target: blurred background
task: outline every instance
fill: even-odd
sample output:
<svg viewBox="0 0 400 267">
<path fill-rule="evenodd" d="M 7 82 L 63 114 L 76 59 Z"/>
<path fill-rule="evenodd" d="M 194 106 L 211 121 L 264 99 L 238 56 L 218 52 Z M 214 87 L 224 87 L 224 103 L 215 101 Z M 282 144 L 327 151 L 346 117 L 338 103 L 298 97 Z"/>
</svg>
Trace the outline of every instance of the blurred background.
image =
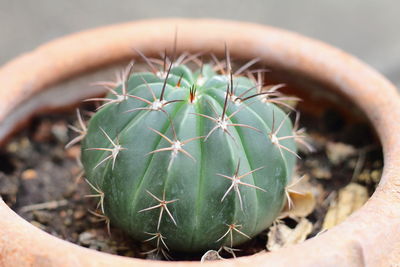
<svg viewBox="0 0 400 267">
<path fill-rule="evenodd" d="M 89 0 L 83 1 L 73 0 L 65 1 L 43 0 L 0 0 L 0 66 L 20 54 L 31 50 L 41 44 L 50 40 L 70 33 L 104 25 L 149 18 L 162 17 L 191 17 L 200 18 L 207 17 L 254 22 L 283 28 L 309 36 L 324 41 L 358 57 L 378 70 L 400 87 L 400 0 L 306 0 L 296 1 L 274 0 L 206 0 L 200 1 L 178 0 L 163 1 L 149 0 L 106 0 Z"/>
</svg>

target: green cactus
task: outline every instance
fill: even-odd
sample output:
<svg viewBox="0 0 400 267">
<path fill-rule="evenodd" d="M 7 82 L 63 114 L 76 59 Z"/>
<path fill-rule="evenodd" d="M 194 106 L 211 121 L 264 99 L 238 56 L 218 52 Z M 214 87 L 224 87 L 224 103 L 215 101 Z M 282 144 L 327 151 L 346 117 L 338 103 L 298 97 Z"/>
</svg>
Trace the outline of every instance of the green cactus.
<svg viewBox="0 0 400 267">
<path fill-rule="evenodd" d="M 276 104 L 279 99 L 276 86 L 265 92 L 260 91 L 261 86 L 250 79 L 237 73 L 233 75 L 229 68 L 219 74 L 214 70 L 219 66 L 205 65 L 194 73 L 184 64 L 170 63 L 168 70 L 158 70 L 149 62 L 153 72 L 132 73 L 132 64 L 114 88 L 109 87 L 110 92 L 105 98 L 91 99 L 105 102 L 90 120 L 87 131 L 82 143 L 82 160 L 88 182 L 96 193 L 90 196 L 99 197 L 99 209 L 107 220 L 138 240 L 151 242 L 155 247 L 154 251 L 164 253 L 168 250 L 187 252 L 199 252 L 224 246 L 231 247 L 241 244 L 267 228 L 277 217 L 284 203 L 286 187 L 292 174 L 296 155 L 295 135 L 289 117 Z"/>
</svg>

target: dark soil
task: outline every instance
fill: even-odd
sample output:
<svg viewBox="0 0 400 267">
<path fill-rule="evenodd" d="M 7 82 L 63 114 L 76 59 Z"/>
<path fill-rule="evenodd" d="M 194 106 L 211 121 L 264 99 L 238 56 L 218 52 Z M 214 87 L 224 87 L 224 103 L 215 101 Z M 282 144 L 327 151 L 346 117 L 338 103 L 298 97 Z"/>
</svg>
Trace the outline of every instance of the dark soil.
<svg viewBox="0 0 400 267">
<path fill-rule="evenodd" d="M 67 127 L 76 123 L 75 112 L 69 113 L 37 117 L 28 128 L 21 132 L 4 147 L 0 149 L 0 195 L 7 204 L 22 217 L 41 229 L 55 236 L 82 246 L 114 254 L 144 258 L 161 258 L 161 255 L 147 255 L 142 253 L 152 249 L 145 244 L 132 240 L 117 229 L 112 228 L 110 237 L 104 222 L 87 211 L 96 207 L 96 200 L 84 197 L 90 193 L 90 188 L 81 176 L 81 168 L 77 160 L 80 153 L 80 147 L 76 145 L 68 149 L 64 149 L 65 144 L 77 135 Z M 332 194 L 350 182 L 357 182 L 367 187 L 371 195 L 379 179 L 383 163 L 381 149 L 374 139 L 369 127 L 365 124 L 346 124 L 344 119 L 331 110 L 319 119 L 311 116 L 303 116 L 302 125 L 306 127 L 312 144 L 317 150 L 313 153 L 306 153 L 300 149 L 302 160 L 298 160 L 298 173 L 307 175 L 313 186 L 322 188 L 322 192 L 317 199 L 318 203 L 314 211 L 307 217 L 313 224 L 312 237 L 320 231 Z M 355 148 L 356 153 L 334 163 L 327 150 L 328 142 L 338 142 L 350 144 Z M 253 254 L 265 249 L 267 238 L 267 230 L 240 247 L 237 256 Z M 176 260 L 199 260 L 201 255 L 184 255 L 170 254 Z M 297 222 L 291 219 L 285 219 L 285 223 L 290 227 L 294 227 Z M 222 252 L 222 257 L 232 257 L 228 252 Z"/>
</svg>

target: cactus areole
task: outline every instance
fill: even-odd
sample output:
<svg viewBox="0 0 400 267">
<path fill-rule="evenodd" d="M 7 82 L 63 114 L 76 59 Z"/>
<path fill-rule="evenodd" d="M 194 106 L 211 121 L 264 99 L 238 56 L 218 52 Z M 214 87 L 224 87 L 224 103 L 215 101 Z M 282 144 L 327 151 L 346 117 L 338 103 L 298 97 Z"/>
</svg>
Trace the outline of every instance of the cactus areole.
<svg viewBox="0 0 400 267">
<path fill-rule="evenodd" d="M 153 72 L 133 73 L 131 64 L 114 87 L 107 83 L 110 92 L 105 98 L 89 99 L 103 101 L 102 105 L 90 120 L 82 145 L 82 159 L 88 183 L 93 189 L 93 195 L 99 199 L 98 210 L 107 221 L 123 230 L 135 239 L 153 244 L 157 252 L 177 251 L 186 252 L 202 252 L 223 247 L 232 247 L 245 242 L 270 226 L 278 215 L 285 201 L 285 188 L 290 180 L 297 155 L 292 124 L 287 114 L 274 104 L 277 97 L 275 88 L 261 92 L 261 85 L 237 71 L 233 75 L 229 65 L 225 71 L 217 65 L 205 65 L 194 71 L 177 60 L 174 64 L 161 64 L 161 71 L 148 61 Z"/>
</svg>

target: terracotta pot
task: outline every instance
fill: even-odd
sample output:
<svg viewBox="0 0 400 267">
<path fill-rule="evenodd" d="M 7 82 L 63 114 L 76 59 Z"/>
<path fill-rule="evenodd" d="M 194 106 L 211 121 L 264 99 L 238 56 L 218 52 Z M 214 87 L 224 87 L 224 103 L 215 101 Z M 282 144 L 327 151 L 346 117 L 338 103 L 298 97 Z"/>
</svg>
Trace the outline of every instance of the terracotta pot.
<svg viewBox="0 0 400 267">
<path fill-rule="evenodd" d="M 383 176 L 374 194 L 363 207 L 338 226 L 301 244 L 270 253 L 263 253 L 234 260 L 218 261 L 206 264 L 218 266 L 246 265 L 291 266 L 396 266 L 400 263 L 400 112 L 400 98 L 395 87 L 382 76 L 353 57 L 320 42 L 278 29 L 253 24 L 214 20 L 162 19 L 136 22 L 96 29 L 68 36 L 51 42 L 10 62 L 0 69 L 0 140 L 4 140 L 20 123 L 39 110 L 71 104 L 85 97 L 86 91 L 66 92 L 53 92 L 49 87 L 86 72 L 137 56 L 133 50 L 133 46 L 148 55 L 156 54 L 167 45 L 172 44 L 175 30 L 177 25 L 179 37 L 178 52 L 211 51 L 222 57 L 225 41 L 235 59 L 249 59 L 258 57 L 269 65 L 288 72 L 303 75 L 324 83 L 335 89 L 336 93 L 347 97 L 365 113 L 376 131 L 383 146 L 384 158 Z M 0 199 L 0 266 L 158 266 L 160 262 L 114 256 L 77 246 L 47 234 L 22 219 Z M 200 265 L 194 262 L 164 262 L 172 266 Z"/>
</svg>

